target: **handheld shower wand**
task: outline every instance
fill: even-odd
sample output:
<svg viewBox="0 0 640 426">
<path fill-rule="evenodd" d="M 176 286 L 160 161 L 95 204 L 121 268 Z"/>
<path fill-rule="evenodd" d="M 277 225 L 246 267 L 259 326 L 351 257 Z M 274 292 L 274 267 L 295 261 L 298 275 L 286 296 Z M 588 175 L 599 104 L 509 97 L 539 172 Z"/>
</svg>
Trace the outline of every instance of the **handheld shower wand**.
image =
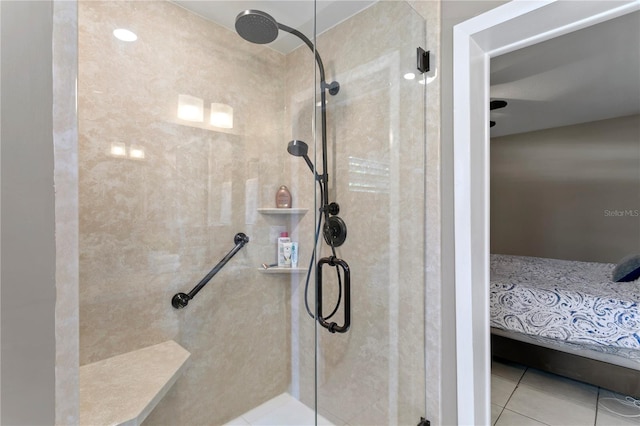
<svg viewBox="0 0 640 426">
<path fill-rule="evenodd" d="M 331 248 L 333 256 L 319 260 L 316 276 L 316 294 L 321 296 L 322 282 L 321 268 L 324 263 L 336 268 L 339 287 L 339 298 L 334 310 L 330 315 L 323 317 L 321 301 L 316 304 L 317 316 L 312 314 L 308 306 L 306 294 L 311 270 L 310 267 L 305 288 L 305 304 L 310 315 L 331 332 L 345 333 L 350 328 L 350 270 L 346 262 L 336 257 L 335 248 L 343 244 L 346 238 L 347 230 L 346 225 L 342 219 L 337 216 L 339 212 L 339 206 L 336 202 L 328 203 L 328 183 L 326 113 L 326 91 L 335 96 L 340 90 L 339 82 L 326 83 L 324 66 L 320 55 L 311 40 L 299 31 L 278 22 L 267 13 L 257 10 L 245 10 L 236 17 L 235 26 L 237 33 L 247 41 L 258 44 L 266 44 L 275 40 L 278 36 L 280 30 L 287 32 L 297 37 L 305 43 L 314 54 L 319 71 L 320 81 L 321 103 L 322 172 L 318 173 L 308 156 L 308 146 L 304 141 L 294 140 L 288 143 L 287 151 L 292 155 L 302 157 L 312 172 L 319 185 L 322 203 L 321 212 L 318 222 L 318 228 L 315 235 L 315 245 L 317 242 L 322 221 L 324 217 L 323 235 L 326 242 Z M 342 282 L 338 268 L 342 268 L 345 279 L 345 297 L 344 322 L 342 326 L 326 321 L 336 313 L 340 305 L 342 290 Z M 310 264 L 314 263 L 315 249 Z"/>
<path fill-rule="evenodd" d="M 339 213 L 339 206 L 336 202 L 328 203 L 326 173 L 319 176 L 307 154 L 308 150 L 308 146 L 305 142 L 298 140 L 294 140 L 288 143 L 287 151 L 292 155 L 302 157 L 305 161 L 317 180 L 321 191 L 322 204 L 321 211 L 325 220 L 325 225 L 323 229 L 323 236 L 328 245 L 335 247 L 342 245 L 346 239 L 347 231 L 346 225 L 342 219 L 336 215 Z"/>
<path fill-rule="evenodd" d="M 288 143 L 287 149 L 288 153 L 294 156 L 304 157 L 303 158 L 310 169 L 312 173 L 316 174 L 316 178 L 319 179 L 319 177 L 315 171 L 312 163 L 308 156 L 308 146 L 305 142 L 298 140 L 293 140 Z"/>
</svg>

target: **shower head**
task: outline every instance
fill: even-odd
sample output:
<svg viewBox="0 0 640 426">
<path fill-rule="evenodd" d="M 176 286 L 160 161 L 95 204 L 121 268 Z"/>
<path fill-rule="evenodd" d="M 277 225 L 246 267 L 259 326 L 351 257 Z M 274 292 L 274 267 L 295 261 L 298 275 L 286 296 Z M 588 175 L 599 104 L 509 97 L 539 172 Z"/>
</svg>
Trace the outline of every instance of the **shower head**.
<svg viewBox="0 0 640 426">
<path fill-rule="evenodd" d="M 294 156 L 303 157 L 303 158 L 309 167 L 312 172 L 314 172 L 314 167 L 308 156 L 308 146 L 305 142 L 298 140 L 293 140 L 289 142 L 287 149 L 288 153 Z"/>
<path fill-rule="evenodd" d="M 293 140 L 289 142 L 287 149 L 288 153 L 294 156 L 307 156 L 308 154 L 308 146 L 305 142 L 298 140 Z"/>
<path fill-rule="evenodd" d="M 333 82 L 329 84 L 325 84 L 325 73 L 322 61 L 312 41 L 300 31 L 278 22 L 269 14 L 260 10 L 248 9 L 238 14 L 235 21 L 235 28 L 237 33 L 244 39 L 252 43 L 259 44 L 266 44 L 275 41 L 279 34 L 280 30 L 295 36 L 305 43 L 314 54 L 319 69 L 322 97 L 327 89 L 331 95 L 336 95 L 339 91 L 339 83 Z"/>
<path fill-rule="evenodd" d="M 279 31 L 277 21 L 267 13 L 257 10 L 245 10 L 236 17 L 235 24 L 236 31 L 241 37 L 250 42 L 258 44 L 266 44 L 275 40 L 278 36 Z"/>
</svg>

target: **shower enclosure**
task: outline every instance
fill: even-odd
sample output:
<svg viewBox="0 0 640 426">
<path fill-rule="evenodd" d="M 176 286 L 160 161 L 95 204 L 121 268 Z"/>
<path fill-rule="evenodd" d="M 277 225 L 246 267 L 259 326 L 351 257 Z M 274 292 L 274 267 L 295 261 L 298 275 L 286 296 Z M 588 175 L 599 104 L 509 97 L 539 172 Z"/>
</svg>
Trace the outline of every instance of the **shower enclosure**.
<svg viewBox="0 0 640 426">
<path fill-rule="evenodd" d="M 83 365 L 172 339 L 192 353 L 183 374 L 146 419 L 145 424 L 205 425 L 258 423 L 259 406 L 271 400 L 272 416 L 287 397 L 310 410 L 305 424 L 416 425 L 425 414 L 425 106 L 428 83 L 416 68 L 416 49 L 427 45 L 425 20 L 404 1 L 353 2 L 131 1 L 79 1 L 79 69 L 78 92 L 80 185 L 80 358 Z M 311 46 L 285 30 L 275 33 L 276 41 L 259 44 L 242 39 L 233 27 L 235 17 L 246 9 L 259 9 L 279 23 L 306 36 Z M 238 232 L 249 238 L 185 307 L 176 310 L 170 302 L 175 293 L 186 293 L 229 251 Z M 300 247 L 297 268 L 275 268 L 277 240 L 283 231 Z M 285 184 L 292 194 L 292 208 L 275 209 L 275 194 Z M 318 231 L 318 223 L 332 225 L 330 236 L 343 226 L 334 217 L 344 222 L 340 244 Z M 134 32 L 136 39 L 128 42 L 114 36 L 115 28 Z M 321 55 L 327 86 L 324 97 L 316 55 Z M 318 265 L 321 259 L 322 299 L 317 301 Z M 300 424 L 300 419 L 280 418 L 277 424 Z M 330 94 L 329 82 L 339 82 L 339 89 Z M 350 299 L 350 312 L 345 312 L 347 295 Z M 349 315 L 350 326 L 339 328 Z M 340 211 L 327 209 L 335 201 Z"/>
</svg>

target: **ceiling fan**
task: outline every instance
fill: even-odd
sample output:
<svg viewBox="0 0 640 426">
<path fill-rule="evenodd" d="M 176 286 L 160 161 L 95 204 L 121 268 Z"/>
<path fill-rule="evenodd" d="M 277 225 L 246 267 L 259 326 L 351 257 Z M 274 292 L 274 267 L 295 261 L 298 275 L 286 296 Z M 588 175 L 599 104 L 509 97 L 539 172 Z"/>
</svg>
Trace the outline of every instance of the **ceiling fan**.
<svg viewBox="0 0 640 426">
<path fill-rule="evenodd" d="M 507 106 L 507 101 L 503 100 L 493 100 L 491 101 L 490 102 L 490 111 L 503 108 Z M 494 121 L 490 121 L 490 127 L 494 127 L 497 123 Z"/>
</svg>

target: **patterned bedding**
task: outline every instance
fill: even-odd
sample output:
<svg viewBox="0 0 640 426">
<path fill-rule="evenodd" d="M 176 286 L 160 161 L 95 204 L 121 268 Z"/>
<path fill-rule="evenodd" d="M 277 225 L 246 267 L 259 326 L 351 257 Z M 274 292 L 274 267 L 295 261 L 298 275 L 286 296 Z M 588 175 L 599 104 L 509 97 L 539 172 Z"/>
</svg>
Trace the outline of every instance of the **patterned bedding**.
<svg viewBox="0 0 640 426">
<path fill-rule="evenodd" d="M 490 291 L 491 307 L 490 323 L 492 327 L 579 344 L 595 346 L 640 350 L 640 281 L 618 283 L 610 281 L 611 273 L 615 265 L 611 264 L 572 261 L 504 255 L 491 255 L 491 287 Z"/>
</svg>

